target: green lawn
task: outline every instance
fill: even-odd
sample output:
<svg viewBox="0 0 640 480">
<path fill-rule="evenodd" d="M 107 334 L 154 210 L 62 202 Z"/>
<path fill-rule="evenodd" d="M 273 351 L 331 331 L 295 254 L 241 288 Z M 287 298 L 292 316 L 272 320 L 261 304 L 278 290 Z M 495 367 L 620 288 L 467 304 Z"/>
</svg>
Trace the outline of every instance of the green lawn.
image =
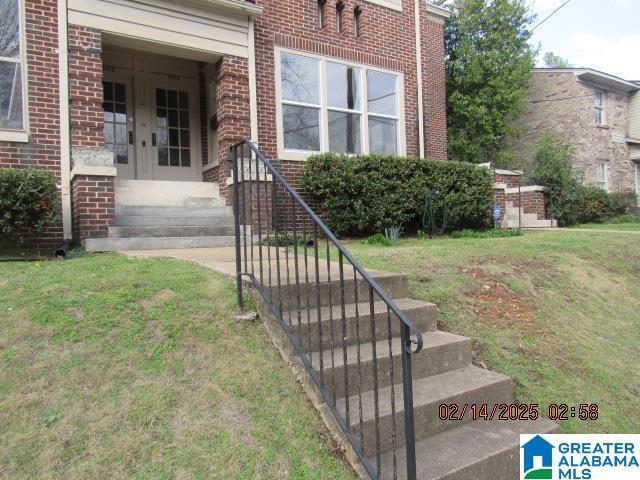
<svg viewBox="0 0 640 480">
<path fill-rule="evenodd" d="M 516 382 L 516 397 L 519 402 L 538 403 L 545 412 L 549 403 L 564 403 L 577 408 L 581 403 L 598 404 L 601 417 L 596 421 L 569 420 L 560 424 L 564 432 L 619 433 L 637 433 L 640 429 L 640 284 L 640 239 L 637 235 L 602 232 L 563 232 L 527 233 L 521 237 L 486 239 L 407 239 L 392 247 L 370 246 L 361 241 L 348 242 L 348 248 L 368 267 L 409 273 L 412 297 L 436 303 L 440 311 L 441 328 L 472 337 L 476 363 L 511 376 Z"/>
<path fill-rule="evenodd" d="M 238 324 L 234 320 L 234 287 L 232 282 L 204 268 L 176 261 L 132 260 L 113 255 L 91 255 L 65 261 L 0 262 L 0 468 L 3 478 L 48 478 L 71 479 L 103 478 L 310 479 L 352 479 L 351 471 L 336 457 L 329 436 L 285 363 L 274 348 L 261 323 Z"/>
<path fill-rule="evenodd" d="M 595 223 L 583 224 L 579 225 L 579 228 L 587 229 L 606 230 L 613 230 L 636 231 L 640 231 L 640 222 L 635 223 Z"/>
</svg>

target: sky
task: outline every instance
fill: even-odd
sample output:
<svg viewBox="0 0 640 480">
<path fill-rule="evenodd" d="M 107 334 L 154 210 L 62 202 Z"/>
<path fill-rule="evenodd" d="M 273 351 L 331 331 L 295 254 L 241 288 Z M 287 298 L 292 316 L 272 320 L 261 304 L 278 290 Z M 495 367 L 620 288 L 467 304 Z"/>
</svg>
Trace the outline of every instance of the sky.
<svg viewBox="0 0 640 480">
<path fill-rule="evenodd" d="M 589 67 L 629 80 L 640 80 L 640 0 L 571 0 L 563 7 L 534 31 L 531 43 L 542 48 L 538 59 L 538 66 L 543 66 L 542 54 L 549 51 L 566 59 L 576 67 Z M 530 0 L 531 10 L 537 14 L 534 26 L 567 0 Z"/>
</svg>

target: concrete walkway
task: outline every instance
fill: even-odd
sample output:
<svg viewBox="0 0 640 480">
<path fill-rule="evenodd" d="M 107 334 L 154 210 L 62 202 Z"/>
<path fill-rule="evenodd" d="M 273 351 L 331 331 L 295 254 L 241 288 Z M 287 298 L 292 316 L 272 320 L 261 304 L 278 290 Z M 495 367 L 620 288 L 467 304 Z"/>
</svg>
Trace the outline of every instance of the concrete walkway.
<svg viewBox="0 0 640 480">
<path fill-rule="evenodd" d="M 233 278 L 236 274 L 235 255 L 235 247 L 218 247 L 212 248 L 168 249 L 127 251 L 119 252 L 131 258 L 143 258 L 148 259 L 169 258 L 187 261 L 198 264 Z M 278 265 L 280 273 L 281 284 L 292 284 L 296 283 L 295 274 L 295 256 L 290 249 L 288 257 L 282 247 L 279 253 L 279 265 L 277 261 L 276 249 L 272 247 L 262 247 L 263 258 L 262 267 L 262 283 L 267 284 L 270 274 L 273 285 L 277 282 Z M 320 258 L 318 268 L 320 282 L 329 279 L 338 280 L 340 272 L 338 262 L 331 261 L 328 267 L 326 259 Z M 307 257 L 306 266 L 304 255 L 298 254 L 298 261 L 299 281 L 304 282 L 304 276 L 308 276 L 310 281 L 315 281 L 315 259 L 311 256 Z M 251 263 L 251 249 L 247 246 L 247 270 L 253 273 L 260 280 L 260 265 L 258 248 L 254 245 L 253 258 Z M 353 267 L 345 261 L 343 268 L 344 280 L 354 279 Z M 377 278 L 398 275 L 393 273 L 367 269 L 368 272 Z M 308 253 L 314 253 L 311 248 Z"/>
</svg>

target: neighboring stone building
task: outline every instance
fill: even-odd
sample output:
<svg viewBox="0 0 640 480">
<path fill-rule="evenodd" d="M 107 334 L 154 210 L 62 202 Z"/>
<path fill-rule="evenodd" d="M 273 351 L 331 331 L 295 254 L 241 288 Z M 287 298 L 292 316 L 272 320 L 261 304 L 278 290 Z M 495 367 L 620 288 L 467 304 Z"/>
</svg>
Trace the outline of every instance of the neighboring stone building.
<svg viewBox="0 0 640 480">
<path fill-rule="evenodd" d="M 523 129 L 523 135 L 512 148 L 524 164 L 529 163 L 535 153 L 537 141 L 546 129 L 562 132 L 574 147 L 574 166 L 583 170 L 586 183 L 600 186 L 611 192 L 625 192 L 638 191 L 640 152 L 640 85 L 599 71 L 584 68 L 560 69 L 545 69 L 534 69 L 528 97 L 522 114 L 515 124 Z"/>
<path fill-rule="evenodd" d="M 63 238 L 81 241 L 103 237 L 94 249 L 157 248 L 169 237 L 171 246 L 210 246 L 233 240 L 228 231 L 229 205 L 230 146 L 245 138 L 252 138 L 294 186 L 305 159 L 310 153 L 332 151 L 350 153 L 381 152 L 447 158 L 443 24 L 450 12 L 421 0 L 195 0 L 174 2 L 166 0 L 12 0 L 0 3 L 0 14 L 4 19 L 0 49 L 0 168 L 38 168 L 53 171 L 59 180 L 63 221 L 32 241 L 42 247 L 56 246 Z M 171 220 L 157 218 L 158 212 L 171 215 Z M 142 232 L 144 238 L 130 238 Z M 220 224 L 209 223 L 220 217 Z"/>
</svg>

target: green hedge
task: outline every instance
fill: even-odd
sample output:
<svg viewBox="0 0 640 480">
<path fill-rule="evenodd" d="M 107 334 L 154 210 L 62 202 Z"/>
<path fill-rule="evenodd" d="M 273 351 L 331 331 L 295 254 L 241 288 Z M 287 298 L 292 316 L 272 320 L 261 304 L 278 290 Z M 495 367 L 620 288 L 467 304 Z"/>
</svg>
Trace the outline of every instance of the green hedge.
<svg viewBox="0 0 640 480">
<path fill-rule="evenodd" d="M 42 232 L 45 228 L 59 222 L 60 196 L 56 184 L 56 177 L 49 171 L 29 169 L 0 169 L 0 229 L 3 239 L 22 240 L 26 234 L 37 234 Z"/>
<path fill-rule="evenodd" d="M 453 229 L 485 227 L 491 225 L 491 209 L 493 202 L 493 179 L 489 170 L 468 163 L 422 159 L 417 157 L 405 157 L 374 155 L 353 156 L 334 154 L 312 155 L 307 161 L 300 178 L 301 186 L 319 201 L 322 213 L 330 228 L 340 235 L 365 235 L 382 232 L 386 227 L 401 226 L 410 231 L 420 227 L 421 212 L 427 191 L 442 193 L 434 201 L 436 214 L 441 219 L 444 200 L 448 203 L 449 215 L 448 227 Z"/>
</svg>

